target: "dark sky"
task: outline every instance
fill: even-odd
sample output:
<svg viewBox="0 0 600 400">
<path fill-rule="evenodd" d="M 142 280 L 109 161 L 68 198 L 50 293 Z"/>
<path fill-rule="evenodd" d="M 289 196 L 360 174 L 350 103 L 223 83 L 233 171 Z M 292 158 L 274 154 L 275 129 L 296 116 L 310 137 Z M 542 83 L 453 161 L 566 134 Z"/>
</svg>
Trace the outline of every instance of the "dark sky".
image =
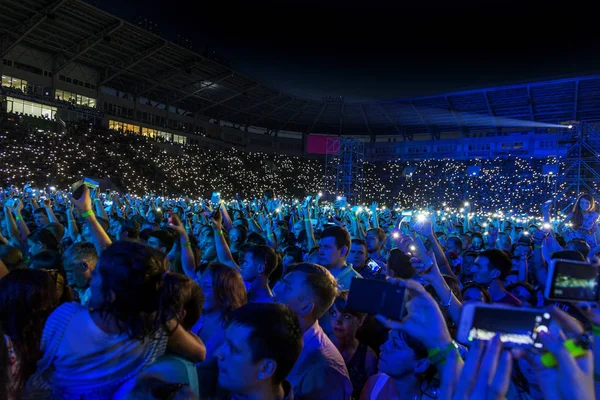
<svg viewBox="0 0 600 400">
<path fill-rule="evenodd" d="M 593 20 L 598 15 L 591 5 L 575 2 L 535 2 L 500 0 L 461 1 L 401 0 L 386 2 L 366 0 L 277 1 L 259 0 L 242 2 L 222 1 L 95 0 L 98 6 L 126 19 L 141 15 L 159 24 L 164 37 L 171 38 L 178 33 L 195 41 L 202 48 L 209 45 L 231 60 L 234 69 L 280 89 L 305 97 L 344 96 L 351 101 L 398 98 L 443 93 L 449 91 L 600 72 L 600 32 Z"/>
</svg>

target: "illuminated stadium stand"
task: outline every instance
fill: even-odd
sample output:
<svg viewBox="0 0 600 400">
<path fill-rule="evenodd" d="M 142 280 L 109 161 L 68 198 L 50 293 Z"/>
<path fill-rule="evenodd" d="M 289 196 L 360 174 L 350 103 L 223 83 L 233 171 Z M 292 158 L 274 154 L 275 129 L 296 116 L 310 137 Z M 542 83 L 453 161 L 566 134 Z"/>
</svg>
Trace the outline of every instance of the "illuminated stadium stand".
<svg viewBox="0 0 600 400">
<path fill-rule="evenodd" d="M 83 118 L 119 130 L 129 127 L 135 132 L 178 142 L 191 141 L 214 147 L 236 146 L 250 150 L 270 151 L 299 155 L 306 154 L 311 134 L 349 135 L 366 141 L 366 156 L 369 160 L 443 158 L 480 158 L 510 155 L 545 157 L 560 154 L 564 150 L 558 129 L 545 127 L 521 127 L 503 123 L 504 119 L 538 123 L 556 124 L 571 120 L 584 120 L 591 123 L 600 120 L 600 76 L 590 76 L 458 92 L 426 97 L 350 104 L 342 98 L 315 100 L 297 97 L 277 90 L 80 0 L 8 0 L 0 3 L 0 47 L 3 108 L 32 115 L 56 117 L 65 121 Z"/>
</svg>

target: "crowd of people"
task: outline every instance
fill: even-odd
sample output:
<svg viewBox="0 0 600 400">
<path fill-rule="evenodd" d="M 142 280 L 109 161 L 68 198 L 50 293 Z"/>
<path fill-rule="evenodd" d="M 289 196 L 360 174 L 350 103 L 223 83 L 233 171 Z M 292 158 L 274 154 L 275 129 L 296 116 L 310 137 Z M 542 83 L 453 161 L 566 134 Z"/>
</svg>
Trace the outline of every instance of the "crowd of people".
<svg viewBox="0 0 600 400">
<path fill-rule="evenodd" d="M 600 257 L 597 202 L 593 197 L 582 192 L 564 214 L 555 209 L 550 197 L 531 196 L 522 209 L 496 209 L 463 194 L 460 200 L 451 196 L 418 205 L 389 201 L 352 204 L 342 197 L 328 199 L 319 192 L 319 180 L 305 171 L 314 162 L 276 158 L 276 167 L 263 165 L 273 156 L 223 152 L 224 160 L 206 151 L 210 161 L 198 160 L 198 149 L 182 148 L 178 155 L 139 136 L 98 132 L 83 125 L 62 133 L 17 129 L 21 122 L 11 117 L 4 120 L 0 204 L 0 343 L 0 399 L 340 399 L 594 399 L 600 362 L 593 340 L 600 335 L 600 309 L 597 302 L 555 302 L 544 297 L 549 265 L 556 258 L 598 265 Z M 508 349 L 499 335 L 488 341 L 458 342 L 457 331 L 465 305 L 470 303 L 504 305 L 515 312 L 524 308 L 544 310 L 553 317 L 549 332 L 538 332 L 544 350 L 531 346 Z M 352 283 L 361 279 L 387 282 L 407 294 L 396 319 L 351 308 Z M 105 177 L 128 191 L 103 190 L 91 179 L 74 182 L 83 175 Z M 278 192 L 293 185 L 305 193 Z M 36 183 L 18 184 L 27 175 Z M 421 241 L 427 253 L 416 252 Z"/>
<path fill-rule="evenodd" d="M 216 151 L 193 144 L 184 145 L 159 143 L 150 138 L 134 134 L 126 134 L 94 127 L 84 123 L 73 124 L 59 132 L 34 126 L 25 118 L 9 114 L 0 116 L 0 133 L 6 145 L 1 152 L 0 182 L 5 186 L 35 181 L 39 186 L 48 185 L 64 188 L 82 176 L 94 176 L 110 179 L 120 190 L 140 195 L 146 193 L 188 195 L 192 197 L 207 197 L 214 188 L 220 188 L 224 199 L 234 199 L 237 193 L 244 198 L 260 197 L 264 189 L 273 188 L 284 199 L 297 199 L 323 190 L 325 163 L 324 158 L 308 158 L 240 151 L 235 149 Z M 537 159 L 510 157 L 487 160 L 428 160 L 416 161 L 394 160 L 376 163 L 365 162 L 362 182 L 356 190 L 362 193 L 362 202 L 369 203 L 373 201 L 396 203 L 409 208 L 425 204 L 441 206 L 441 201 L 457 204 L 467 197 L 478 209 L 486 211 L 499 210 L 532 213 L 538 213 L 536 205 L 562 191 L 563 187 L 556 184 L 556 176 L 543 175 L 543 165 L 558 163 L 555 159 Z M 469 166 L 482 167 L 476 176 L 466 174 Z"/>
</svg>

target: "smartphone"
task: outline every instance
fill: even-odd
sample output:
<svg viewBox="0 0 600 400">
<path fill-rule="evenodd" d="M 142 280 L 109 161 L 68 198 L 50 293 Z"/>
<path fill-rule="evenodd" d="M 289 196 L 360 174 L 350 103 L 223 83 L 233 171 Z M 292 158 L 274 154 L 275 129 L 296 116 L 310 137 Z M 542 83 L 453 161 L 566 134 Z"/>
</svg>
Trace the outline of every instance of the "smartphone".
<svg viewBox="0 0 600 400">
<path fill-rule="evenodd" d="M 353 310 L 370 314 L 380 314 L 388 318 L 400 321 L 404 317 L 405 294 L 405 289 L 397 286 L 385 281 L 359 278 L 354 277 L 351 282 L 350 289 L 346 308 Z"/>
<path fill-rule="evenodd" d="M 548 300 L 559 301 L 597 301 L 599 297 L 598 289 L 599 267 L 590 263 L 559 259 L 555 259 L 550 262 L 548 270 L 547 280 L 544 295 Z"/>
<path fill-rule="evenodd" d="M 376 273 L 380 273 L 382 268 L 381 267 L 376 261 L 370 258 L 369 258 L 367 262 L 366 261 L 366 266 L 372 271 Z"/>
<path fill-rule="evenodd" d="M 83 187 L 84 185 L 88 187 L 90 189 L 95 189 L 99 187 L 99 183 L 89 178 L 84 178 L 84 179 L 76 182 L 72 185 L 71 189 L 72 193 L 72 197 L 76 199 L 79 199 L 83 193 Z"/>
<path fill-rule="evenodd" d="M 410 252 L 412 256 L 421 260 L 424 265 L 429 266 L 433 264 L 433 260 L 431 258 L 428 254 L 426 249 L 420 237 L 417 237 L 409 247 Z"/>
<path fill-rule="evenodd" d="M 539 332 L 548 332 L 551 321 L 551 315 L 543 309 L 532 309 L 493 304 L 475 303 L 464 303 L 457 332 L 457 341 L 466 344 L 478 340 L 488 341 L 498 334 L 505 347 L 509 348 L 518 347 L 533 347 L 537 349 L 544 348 L 539 339 Z"/>
</svg>

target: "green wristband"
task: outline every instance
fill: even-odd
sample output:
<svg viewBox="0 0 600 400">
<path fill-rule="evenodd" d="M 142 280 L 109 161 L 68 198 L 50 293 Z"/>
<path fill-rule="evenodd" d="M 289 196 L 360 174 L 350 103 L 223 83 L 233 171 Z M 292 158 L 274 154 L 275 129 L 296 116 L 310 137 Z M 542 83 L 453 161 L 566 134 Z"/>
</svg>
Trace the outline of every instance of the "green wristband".
<svg viewBox="0 0 600 400">
<path fill-rule="evenodd" d="M 600 337 L 600 325 L 592 325 L 592 330 L 593 336 L 598 337 Z"/>
<path fill-rule="evenodd" d="M 81 214 L 81 217 L 85 218 L 90 216 L 94 215 L 93 209 L 88 211 Z"/>
<path fill-rule="evenodd" d="M 587 351 L 582 347 L 576 344 L 576 343 L 573 339 L 569 339 L 564 342 L 564 346 L 571 355 L 576 358 L 585 355 Z M 544 366 L 548 368 L 557 367 L 558 363 L 556 359 L 552 353 L 548 352 L 541 356 L 541 361 Z"/>
<path fill-rule="evenodd" d="M 444 363 L 448 357 L 449 354 L 454 351 L 458 352 L 458 347 L 454 341 L 449 343 L 449 344 L 442 348 L 436 348 L 428 350 L 428 359 L 431 364 L 438 365 Z"/>
<path fill-rule="evenodd" d="M 23 220 L 23 217 L 19 215 L 20 216 L 16 216 L 15 219 L 15 221 L 18 221 Z"/>
<path fill-rule="evenodd" d="M 189 242 L 183 243 L 181 243 L 181 246 L 186 247 L 191 247 L 191 242 L 187 241 Z"/>
<path fill-rule="evenodd" d="M 217 230 L 216 232 L 215 230 L 215 234 L 219 236 L 222 236 L 223 234 L 221 230 Z"/>
</svg>

